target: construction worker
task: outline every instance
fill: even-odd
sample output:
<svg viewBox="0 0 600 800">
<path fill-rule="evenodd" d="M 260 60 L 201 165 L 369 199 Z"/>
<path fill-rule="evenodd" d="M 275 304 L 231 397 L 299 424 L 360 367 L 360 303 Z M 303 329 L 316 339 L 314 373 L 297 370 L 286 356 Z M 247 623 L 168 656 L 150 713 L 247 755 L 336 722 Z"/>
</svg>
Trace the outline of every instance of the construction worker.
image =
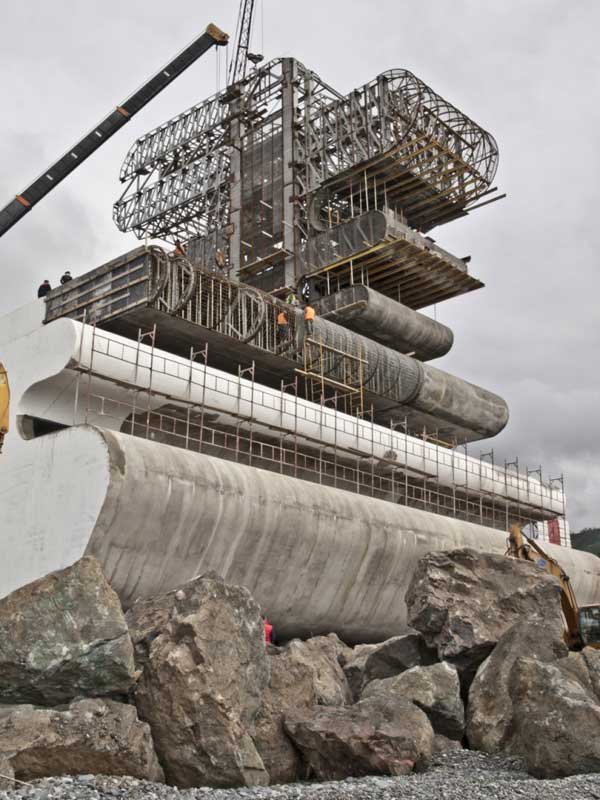
<svg viewBox="0 0 600 800">
<path fill-rule="evenodd" d="M 296 293 L 292 290 L 291 290 L 286 297 L 285 302 L 289 305 L 297 306 L 298 304 L 298 299 Z"/>
<path fill-rule="evenodd" d="M 290 329 L 288 317 L 288 312 L 284 309 L 280 309 L 277 315 L 277 327 L 278 339 L 281 341 L 288 341 L 290 333 Z"/>
<path fill-rule="evenodd" d="M 271 644 L 275 645 L 277 642 L 274 628 L 265 616 L 263 616 L 263 620 L 265 640 L 265 644 Z"/>
<path fill-rule="evenodd" d="M 69 270 L 66 270 L 60 279 L 60 284 L 63 285 L 67 283 L 72 280 L 72 276 Z"/>
<path fill-rule="evenodd" d="M 302 283 L 300 292 L 301 296 L 303 302 L 308 304 L 310 297 L 310 285 L 305 275 L 302 279 Z"/>
<path fill-rule="evenodd" d="M 304 316 L 306 335 L 312 338 L 313 334 L 313 325 L 315 317 L 315 309 L 310 303 L 306 303 L 304 311 Z"/>
<path fill-rule="evenodd" d="M 174 253 L 175 256 L 184 256 L 185 254 L 185 249 L 181 242 L 177 239 L 175 242 L 175 246 Z"/>
<path fill-rule="evenodd" d="M 37 294 L 38 298 L 42 298 L 46 296 L 50 292 L 52 288 L 50 283 L 47 279 L 39 286 Z"/>
</svg>

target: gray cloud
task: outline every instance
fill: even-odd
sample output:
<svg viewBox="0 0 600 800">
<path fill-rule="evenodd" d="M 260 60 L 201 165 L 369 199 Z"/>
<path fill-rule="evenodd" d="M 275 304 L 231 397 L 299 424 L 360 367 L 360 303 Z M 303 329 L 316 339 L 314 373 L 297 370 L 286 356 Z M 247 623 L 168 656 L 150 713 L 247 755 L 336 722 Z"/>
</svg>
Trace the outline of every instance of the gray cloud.
<svg viewBox="0 0 600 800">
<path fill-rule="evenodd" d="M 600 115 L 600 56 L 596 32 L 600 25 L 600 5 L 594 0 L 566 4 L 553 0 L 454 0 L 378 0 L 372 3 L 323 2 L 284 3 L 264 0 L 264 49 L 267 56 L 295 55 L 344 92 L 391 67 L 409 68 L 497 136 L 502 157 L 496 184 L 509 198 L 431 233 L 440 244 L 458 255 L 472 254 L 471 270 L 487 284 L 485 289 L 440 305 L 434 313 L 457 332 L 455 348 L 438 365 L 501 393 L 511 405 L 511 420 L 505 432 L 481 448 L 494 447 L 499 460 L 519 453 L 521 464 L 544 465 L 546 475 L 566 474 L 571 522 L 574 528 L 600 523 L 600 379 L 598 373 L 600 322 L 597 296 L 600 285 L 596 232 Z M 31 1 L 4 9 L 0 69 L 3 102 L 0 147 L 0 202 L 4 202 L 211 21 L 234 34 L 238 4 L 173 0 L 168 4 L 106 0 L 102 4 Z M 0 314 L 30 300 L 43 277 L 55 281 L 65 267 L 81 273 L 135 245 L 136 239 L 118 233 L 111 222 L 111 204 L 119 194 L 118 169 L 129 144 L 142 133 L 216 90 L 216 56 L 211 54 L 180 79 L 0 241 Z M 254 49 L 262 49 L 260 3 Z"/>
</svg>

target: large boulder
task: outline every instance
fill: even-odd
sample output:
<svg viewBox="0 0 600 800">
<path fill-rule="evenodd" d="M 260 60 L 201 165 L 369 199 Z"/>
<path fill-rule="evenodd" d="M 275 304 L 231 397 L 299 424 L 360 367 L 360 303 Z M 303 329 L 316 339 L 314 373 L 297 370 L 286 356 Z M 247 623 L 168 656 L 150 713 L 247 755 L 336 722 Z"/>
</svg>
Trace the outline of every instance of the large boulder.
<svg viewBox="0 0 600 800">
<path fill-rule="evenodd" d="M 255 719 L 261 703 L 261 696 L 269 681 L 269 668 L 264 639 L 264 630 L 259 607 L 245 588 L 227 585 L 217 576 L 213 574 L 194 579 L 193 586 L 181 587 L 194 597 L 193 610 L 179 614 L 176 609 L 169 614 L 165 627 L 153 636 L 144 668 L 135 693 L 135 700 L 141 717 L 151 725 L 157 751 L 169 782 L 181 787 L 206 786 L 225 787 L 268 783 L 268 774 L 252 740 Z"/>
<path fill-rule="evenodd" d="M 365 657 L 364 664 L 361 689 L 372 681 L 392 677 L 416 666 L 432 665 L 438 660 L 435 650 L 428 647 L 423 637 L 417 633 L 411 633 L 391 638 L 375 646 Z"/>
<path fill-rule="evenodd" d="M 344 671 L 340 664 L 340 658 L 347 657 L 347 648 L 334 633 L 327 636 L 319 636 L 303 641 L 296 639 L 291 641 L 286 645 L 285 650 L 291 660 L 297 663 L 306 665 L 313 671 L 315 688 L 318 704 L 329 706 L 343 705 L 352 702 L 352 694 Z"/>
<path fill-rule="evenodd" d="M 0 601 L 0 703 L 32 703 L 38 705 L 56 705 L 68 702 L 77 696 L 107 696 L 127 693 L 134 680 L 133 648 L 118 597 L 108 584 L 97 560 L 85 556 L 70 567 L 50 574 L 13 592 Z"/>
<path fill-rule="evenodd" d="M 509 689 L 512 703 L 512 727 L 506 748 L 523 758 L 530 773 L 539 778 L 557 778 L 575 774 L 600 772 L 600 700 L 590 689 L 589 676 L 581 680 L 579 676 L 586 673 L 586 663 L 582 654 L 573 654 L 549 664 L 532 658 L 519 658 L 515 660 L 511 672 Z"/>
<path fill-rule="evenodd" d="M 8 765 L 18 780 L 27 781 L 46 776 L 82 774 L 126 775 L 157 782 L 164 781 L 164 775 L 156 755 L 149 726 L 139 720 L 134 706 L 103 699 L 81 699 L 59 710 L 25 705 L 0 707 L 0 764 Z"/>
<path fill-rule="evenodd" d="M 15 785 L 14 780 L 15 774 L 10 759 L 4 756 L 0 756 L 0 791 L 8 791 L 13 789 Z"/>
<path fill-rule="evenodd" d="M 354 701 L 358 700 L 364 685 L 364 673 L 366 662 L 370 653 L 374 651 L 378 646 L 377 644 L 363 644 L 354 647 L 351 656 L 347 658 L 343 667 Z"/>
<path fill-rule="evenodd" d="M 298 660 L 286 649 L 270 648 L 270 683 L 263 693 L 261 706 L 255 722 L 254 743 L 261 757 L 272 784 L 293 782 L 303 777 L 302 760 L 299 752 L 285 732 L 283 725 L 284 715 L 312 708 L 318 701 L 314 668 L 302 660 Z"/>
<path fill-rule="evenodd" d="M 561 618 L 560 589 L 557 579 L 549 575 L 532 562 L 466 549 L 429 553 L 420 560 L 406 594 L 409 624 L 423 635 L 428 645 L 436 648 L 439 659 L 451 662 L 459 671 L 463 688 L 467 688 L 479 666 L 490 653 L 502 635 L 517 622 L 524 619 L 537 619 L 546 624 L 553 624 Z"/>
<path fill-rule="evenodd" d="M 409 700 L 426 713 L 436 734 L 452 740 L 461 740 L 464 734 L 465 722 L 464 706 L 461 698 L 459 677 L 455 668 L 445 661 L 431 666 L 423 667 L 414 667 L 392 678 L 374 681 L 368 684 L 362 694 L 362 698 L 379 697 L 393 703 L 398 698 Z"/>
<path fill-rule="evenodd" d="M 512 733 L 513 706 L 509 688 L 510 675 L 515 661 L 523 655 L 544 662 L 553 662 L 567 657 L 568 651 L 563 639 L 563 623 L 558 621 L 546 625 L 538 621 L 523 621 L 516 624 L 501 636 L 491 655 L 481 664 L 469 689 L 467 721 L 467 737 L 471 748 L 497 754 L 504 750 Z"/>
<path fill-rule="evenodd" d="M 336 780 L 373 774 L 403 775 L 427 763 L 431 756 L 434 736 L 427 716 L 410 701 L 398 700 L 391 703 L 379 698 L 370 698 L 348 707 L 315 707 L 311 710 L 288 713 L 284 721 L 285 729 L 301 752 L 314 777 L 319 780 Z"/>
</svg>

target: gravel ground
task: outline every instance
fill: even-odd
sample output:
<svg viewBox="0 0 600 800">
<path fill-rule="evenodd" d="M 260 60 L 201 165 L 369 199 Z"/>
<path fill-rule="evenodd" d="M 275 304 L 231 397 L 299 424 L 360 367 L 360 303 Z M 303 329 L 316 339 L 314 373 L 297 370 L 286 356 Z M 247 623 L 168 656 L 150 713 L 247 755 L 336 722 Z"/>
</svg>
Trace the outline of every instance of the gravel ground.
<svg viewBox="0 0 600 800">
<path fill-rule="evenodd" d="M 501 800 L 517 798 L 521 800 L 600 800 L 600 774 L 573 777 L 554 781 L 541 781 L 531 778 L 517 759 L 500 758 L 469 751 L 458 751 L 437 756 L 427 772 L 398 778 L 374 777 L 325 783 L 302 783 L 283 786 L 222 790 L 203 788 L 183 790 L 129 778 L 86 776 L 43 779 L 10 791 L 0 791 L 0 800 L 55 800 L 113 800 L 123 798 L 130 800 L 432 800 Z"/>
</svg>

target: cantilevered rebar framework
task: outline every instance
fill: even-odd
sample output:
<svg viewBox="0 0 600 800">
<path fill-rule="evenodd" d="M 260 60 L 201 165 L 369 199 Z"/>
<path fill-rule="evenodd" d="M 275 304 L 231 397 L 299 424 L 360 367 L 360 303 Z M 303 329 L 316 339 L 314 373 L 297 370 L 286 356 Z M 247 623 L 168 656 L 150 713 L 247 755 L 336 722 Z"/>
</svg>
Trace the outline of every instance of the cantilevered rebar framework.
<svg viewBox="0 0 600 800">
<path fill-rule="evenodd" d="M 244 79 L 140 138 L 128 152 L 120 177 L 128 185 L 113 211 L 119 229 L 132 230 L 141 238 L 146 236 L 185 241 L 221 235 L 222 264 L 234 276 L 272 292 L 294 285 L 303 274 L 315 271 L 306 253 L 312 239 L 329 229 L 334 240 L 339 227 L 373 210 L 381 210 L 413 228 L 424 230 L 467 213 L 469 205 L 488 191 L 496 170 L 498 153 L 494 138 L 408 71 L 392 70 L 344 97 L 294 58 L 273 60 Z M 465 291 L 465 283 L 459 269 L 447 296 Z M 398 280 L 391 278 L 386 293 L 396 297 Z M 418 303 L 434 302 L 427 291 Z M 385 260 L 378 263 L 378 274 L 388 266 Z M 360 245 L 367 252 L 372 241 Z M 216 250 L 201 246 L 202 253 Z"/>
</svg>

